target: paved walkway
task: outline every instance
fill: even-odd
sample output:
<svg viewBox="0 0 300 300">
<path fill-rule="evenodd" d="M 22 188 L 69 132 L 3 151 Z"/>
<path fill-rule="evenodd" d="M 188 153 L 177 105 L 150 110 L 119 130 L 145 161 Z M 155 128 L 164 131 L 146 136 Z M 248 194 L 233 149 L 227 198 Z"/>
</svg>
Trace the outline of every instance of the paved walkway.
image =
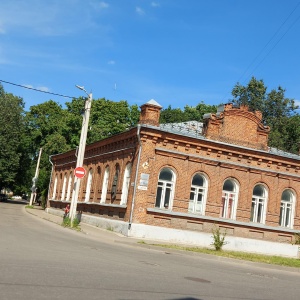
<svg viewBox="0 0 300 300">
<path fill-rule="evenodd" d="M 87 235 L 92 238 L 108 242 L 113 242 L 124 243 L 138 246 L 139 245 L 144 245 L 138 242 L 142 240 L 129 237 L 125 237 L 125 236 L 115 232 L 100 228 L 84 223 L 80 223 L 81 233 Z M 63 221 L 63 218 L 46 212 L 41 206 L 35 205 L 34 204 L 34 208 L 25 208 L 26 212 L 30 214 L 45 220 L 61 225 Z"/>
</svg>

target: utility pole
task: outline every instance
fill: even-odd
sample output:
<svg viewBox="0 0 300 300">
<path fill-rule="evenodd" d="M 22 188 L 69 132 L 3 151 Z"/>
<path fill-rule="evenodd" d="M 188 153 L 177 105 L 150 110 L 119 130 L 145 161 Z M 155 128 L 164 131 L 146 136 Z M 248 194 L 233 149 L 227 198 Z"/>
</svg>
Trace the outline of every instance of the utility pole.
<svg viewBox="0 0 300 300">
<path fill-rule="evenodd" d="M 39 169 L 40 160 L 42 151 L 42 148 L 40 148 L 39 153 L 36 169 L 34 178 L 32 180 L 33 184 L 31 189 L 32 193 L 31 194 L 30 201 L 29 205 L 31 206 L 33 204 L 34 196 L 36 192 L 36 184 L 38 179 Z"/>
<path fill-rule="evenodd" d="M 88 129 L 90 113 L 92 100 L 92 93 L 88 94 L 84 88 L 80 86 L 76 85 L 76 87 L 80 89 L 86 93 L 88 97 L 85 102 L 85 110 L 83 118 L 82 125 L 80 140 L 77 157 L 76 168 L 79 167 L 83 167 L 84 156 L 85 152 L 86 142 Z M 79 192 L 81 179 L 75 176 L 75 173 L 74 175 L 74 183 L 71 202 L 69 215 L 71 220 L 71 224 L 73 224 L 74 219 L 76 218 L 77 206 Z"/>
</svg>

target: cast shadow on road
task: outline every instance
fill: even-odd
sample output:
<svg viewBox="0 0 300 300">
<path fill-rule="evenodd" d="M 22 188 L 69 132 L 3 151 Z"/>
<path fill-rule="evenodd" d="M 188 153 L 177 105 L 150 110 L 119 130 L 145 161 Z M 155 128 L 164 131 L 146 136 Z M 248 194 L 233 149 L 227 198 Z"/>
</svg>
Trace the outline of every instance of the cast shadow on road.
<svg viewBox="0 0 300 300">
<path fill-rule="evenodd" d="M 28 201 L 20 200 L 13 200 L 7 199 L 9 200 L 4 200 L 0 202 L 12 204 L 23 205 L 28 205 Z"/>
</svg>

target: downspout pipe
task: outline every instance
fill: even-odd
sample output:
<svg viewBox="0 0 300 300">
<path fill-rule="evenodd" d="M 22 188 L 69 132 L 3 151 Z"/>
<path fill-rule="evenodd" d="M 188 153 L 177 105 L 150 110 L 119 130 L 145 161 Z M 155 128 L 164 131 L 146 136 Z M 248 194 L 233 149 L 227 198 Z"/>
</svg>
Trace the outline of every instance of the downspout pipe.
<svg viewBox="0 0 300 300">
<path fill-rule="evenodd" d="M 133 196 L 131 206 L 130 218 L 129 219 L 128 230 L 132 229 L 131 228 L 133 216 L 133 212 L 134 210 L 136 193 L 138 176 L 139 167 L 140 163 L 140 159 L 142 150 L 142 145 L 140 137 L 140 132 L 141 126 L 139 123 L 137 126 L 137 135 L 139 146 L 138 158 L 137 163 L 135 176 L 134 187 Z"/>
</svg>

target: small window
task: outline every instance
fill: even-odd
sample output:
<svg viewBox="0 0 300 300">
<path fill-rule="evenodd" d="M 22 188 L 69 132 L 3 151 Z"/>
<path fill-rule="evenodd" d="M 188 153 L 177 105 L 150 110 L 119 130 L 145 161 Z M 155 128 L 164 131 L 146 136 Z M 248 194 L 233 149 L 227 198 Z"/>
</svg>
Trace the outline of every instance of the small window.
<svg viewBox="0 0 300 300">
<path fill-rule="evenodd" d="M 155 207 L 169 209 L 173 208 L 172 207 L 174 193 L 175 175 L 173 171 L 169 168 L 165 168 L 160 172 L 159 176 L 157 189 Z"/>
<path fill-rule="evenodd" d="M 66 190 L 67 178 L 67 174 L 65 174 L 63 179 L 63 183 L 61 197 L 61 201 L 64 201 L 65 199 Z"/>
<path fill-rule="evenodd" d="M 72 173 L 69 174 L 68 185 L 67 192 L 66 201 L 70 201 L 70 198 L 72 186 L 72 182 L 73 178 L 72 177 Z"/>
<path fill-rule="evenodd" d="M 101 202 L 101 203 L 105 203 L 106 199 L 108 186 L 109 174 L 109 168 L 108 165 L 105 169 L 103 181 L 102 187 Z"/>
<path fill-rule="evenodd" d="M 264 223 L 265 221 L 266 204 L 267 200 L 267 191 L 265 187 L 263 185 L 259 184 L 254 187 L 253 192 L 252 199 L 251 212 L 250 221 L 253 222 L 260 223 Z"/>
<path fill-rule="evenodd" d="M 197 213 L 204 214 L 205 202 L 206 198 L 207 186 L 207 182 L 206 178 L 202 175 L 200 174 L 196 174 L 193 178 L 190 193 L 190 198 L 189 203 L 188 212 L 193 213 Z"/>
<path fill-rule="evenodd" d="M 57 183 L 58 179 L 56 175 L 55 177 L 54 184 L 53 186 L 53 190 L 52 199 L 55 200 L 56 196 Z"/>
<path fill-rule="evenodd" d="M 223 186 L 222 197 L 221 218 L 235 219 L 236 217 L 236 212 L 238 197 L 238 186 L 235 180 L 233 179 L 228 179 L 224 182 Z"/>
<path fill-rule="evenodd" d="M 130 183 L 131 169 L 131 163 L 128 163 L 126 166 L 124 174 L 122 190 L 121 200 L 120 204 L 126 204 L 127 202 L 128 192 Z"/>
<path fill-rule="evenodd" d="M 117 163 L 116 167 L 115 174 L 113 178 L 112 186 L 111 191 L 111 199 L 114 200 L 116 199 L 118 185 L 120 169 L 119 165 Z"/>
<path fill-rule="evenodd" d="M 286 190 L 282 193 L 280 211 L 279 224 L 280 226 L 285 227 L 291 228 L 293 227 L 294 207 L 294 193 L 290 190 Z"/>
<path fill-rule="evenodd" d="M 86 183 L 86 187 L 85 202 L 89 202 L 90 198 L 90 197 L 92 186 L 93 171 L 94 170 L 90 169 L 88 175 L 87 181 Z"/>
</svg>

